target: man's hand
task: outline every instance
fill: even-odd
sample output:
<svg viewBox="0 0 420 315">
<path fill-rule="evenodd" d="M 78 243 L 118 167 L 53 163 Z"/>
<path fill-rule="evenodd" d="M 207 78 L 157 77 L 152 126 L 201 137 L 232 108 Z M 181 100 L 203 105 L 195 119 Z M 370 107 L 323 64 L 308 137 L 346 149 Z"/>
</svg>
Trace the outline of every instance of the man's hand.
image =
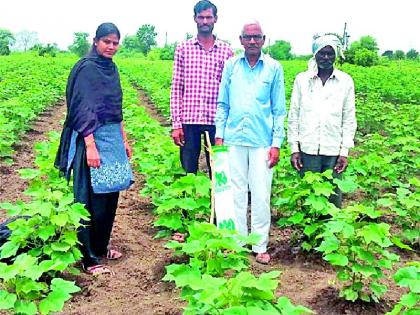
<svg viewBox="0 0 420 315">
<path fill-rule="evenodd" d="M 223 145 L 224 141 L 223 138 L 215 138 L 215 145 L 218 146 Z"/>
<path fill-rule="evenodd" d="M 269 168 L 271 168 L 278 164 L 280 153 L 280 149 L 275 147 L 271 147 L 269 151 L 268 157 L 269 163 Z"/>
<path fill-rule="evenodd" d="M 292 167 L 296 169 L 298 171 L 300 171 L 303 166 L 302 159 L 301 161 L 300 153 L 298 152 L 296 152 L 292 154 L 291 159 L 291 163 Z"/>
<path fill-rule="evenodd" d="M 99 153 L 96 147 L 95 143 L 91 143 L 86 146 L 87 165 L 90 167 L 97 168 L 101 167 L 100 166 L 100 158 Z"/>
<path fill-rule="evenodd" d="M 172 136 L 174 143 L 178 146 L 183 146 L 185 142 L 183 129 L 181 128 L 177 128 L 179 129 L 174 129 L 172 132 Z"/>
<path fill-rule="evenodd" d="M 334 168 L 335 171 L 339 174 L 343 172 L 344 172 L 348 165 L 348 161 L 347 157 L 343 156 L 339 156 L 337 160 L 336 164 Z"/>
</svg>

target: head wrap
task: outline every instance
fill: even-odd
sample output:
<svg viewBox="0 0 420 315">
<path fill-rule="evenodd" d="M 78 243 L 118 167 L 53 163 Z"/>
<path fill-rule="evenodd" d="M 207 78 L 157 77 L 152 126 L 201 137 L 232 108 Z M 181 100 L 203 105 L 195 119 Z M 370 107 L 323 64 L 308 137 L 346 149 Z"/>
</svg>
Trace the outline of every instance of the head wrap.
<svg viewBox="0 0 420 315">
<path fill-rule="evenodd" d="M 341 56 L 343 59 L 344 57 L 342 45 L 339 38 L 335 35 L 330 34 L 326 35 L 325 35 L 314 38 L 312 45 L 312 51 L 313 55 L 311 59 L 309 60 L 308 65 L 308 70 L 313 72 L 315 74 L 314 75 L 318 73 L 318 69 L 317 64 L 315 59 L 315 55 L 322 49 L 327 46 L 331 46 L 334 49 L 336 56 Z"/>
</svg>

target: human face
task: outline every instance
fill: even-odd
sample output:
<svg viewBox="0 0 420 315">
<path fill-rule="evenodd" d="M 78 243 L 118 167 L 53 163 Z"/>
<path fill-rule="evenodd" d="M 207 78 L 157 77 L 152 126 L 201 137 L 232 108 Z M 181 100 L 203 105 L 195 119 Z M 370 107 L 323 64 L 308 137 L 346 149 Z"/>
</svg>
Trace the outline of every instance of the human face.
<svg viewBox="0 0 420 315">
<path fill-rule="evenodd" d="M 258 24 L 249 24 L 244 27 L 242 34 L 240 37 L 240 41 L 245 50 L 245 54 L 248 56 L 254 56 L 256 57 L 260 55 L 262 47 L 265 41 L 265 35 L 263 35 L 261 28 Z"/>
<path fill-rule="evenodd" d="M 330 46 L 326 46 L 316 53 L 315 57 L 317 65 L 319 69 L 326 69 L 324 70 L 332 69 L 336 58 L 336 55 L 334 49 Z"/>
<path fill-rule="evenodd" d="M 95 41 L 95 43 L 96 49 L 98 54 L 106 58 L 112 59 L 119 47 L 119 37 L 115 34 L 109 34 L 109 35 L 102 37 L 98 40 Z"/>
<path fill-rule="evenodd" d="M 213 29 L 214 25 L 217 21 L 217 16 L 214 16 L 213 11 L 211 8 L 199 12 L 194 18 L 195 23 L 196 21 L 198 33 L 202 35 L 208 35 L 212 34 Z"/>
</svg>

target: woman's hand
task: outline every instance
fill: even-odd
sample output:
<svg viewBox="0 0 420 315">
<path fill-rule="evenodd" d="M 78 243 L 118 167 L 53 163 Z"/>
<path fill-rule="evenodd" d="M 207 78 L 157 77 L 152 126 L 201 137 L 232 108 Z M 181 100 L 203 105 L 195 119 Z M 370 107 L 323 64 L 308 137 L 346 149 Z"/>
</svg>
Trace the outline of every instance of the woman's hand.
<svg viewBox="0 0 420 315">
<path fill-rule="evenodd" d="M 127 140 L 125 140 L 124 143 L 125 149 L 128 159 L 131 159 L 132 155 L 132 150 Z"/>
<path fill-rule="evenodd" d="M 87 164 L 89 167 L 98 168 L 100 167 L 100 158 L 99 153 L 94 142 L 86 145 L 86 152 L 87 160 Z"/>
</svg>

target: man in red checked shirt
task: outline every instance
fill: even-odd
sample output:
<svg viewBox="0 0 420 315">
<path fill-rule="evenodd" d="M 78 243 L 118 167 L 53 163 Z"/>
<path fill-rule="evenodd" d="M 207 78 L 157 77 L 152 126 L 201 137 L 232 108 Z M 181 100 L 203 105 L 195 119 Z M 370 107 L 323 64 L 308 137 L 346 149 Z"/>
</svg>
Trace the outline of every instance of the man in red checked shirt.
<svg viewBox="0 0 420 315">
<path fill-rule="evenodd" d="M 209 131 L 210 141 L 214 146 L 215 130 L 214 124 L 218 94 L 224 62 L 233 55 L 233 51 L 228 44 L 217 39 L 213 34 L 214 25 L 217 21 L 217 7 L 208 0 L 201 0 L 194 7 L 194 20 L 197 25 L 198 34 L 196 38 L 184 41 L 177 46 L 174 59 L 170 103 L 171 117 L 173 130 L 172 135 L 175 144 L 180 146 L 180 154 L 181 164 L 187 173 L 197 173 L 198 167 L 198 161 L 201 149 L 201 138 L 205 131 Z M 206 150 L 207 164 L 210 170 L 209 154 Z"/>
</svg>

